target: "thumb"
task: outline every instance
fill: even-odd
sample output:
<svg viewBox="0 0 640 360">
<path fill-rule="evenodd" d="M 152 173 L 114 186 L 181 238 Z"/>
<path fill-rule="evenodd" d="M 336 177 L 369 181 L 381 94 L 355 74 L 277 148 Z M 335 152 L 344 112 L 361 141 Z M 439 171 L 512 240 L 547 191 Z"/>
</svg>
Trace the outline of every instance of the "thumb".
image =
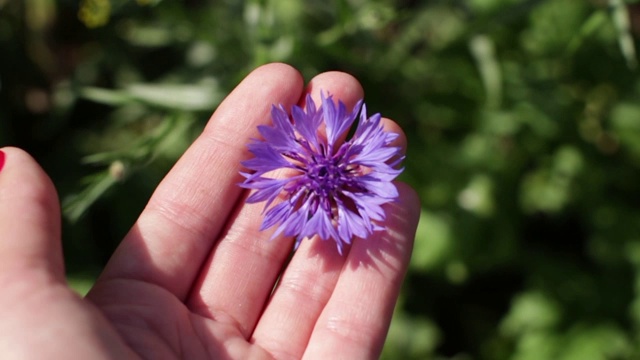
<svg viewBox="0 0 640 360">
<path fill-rule="evenodd" d="M 35 160 L 25 152 L 16 148 L 7 147 L 0 149 L 0 285 L 10 280 L 18 281 L 29 274 L 45 275 L 46 281 L 64 282 L 64 266 L 60 238 L 60 209 L 57 195 L 52 182 Z"/>
</svg>

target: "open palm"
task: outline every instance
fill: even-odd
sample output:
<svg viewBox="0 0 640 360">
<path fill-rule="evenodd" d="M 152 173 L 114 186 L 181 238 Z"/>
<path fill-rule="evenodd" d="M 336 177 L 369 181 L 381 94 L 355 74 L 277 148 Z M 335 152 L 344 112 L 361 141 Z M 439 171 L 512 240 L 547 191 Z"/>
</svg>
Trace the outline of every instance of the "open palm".
<svg viewBox="0 0 640 360">
<path fill-rule="evenodd" d="M 271 104 L 282 104 L 287 108 L 302 101 L 308 92 L 317 100 L 321 89 L 350 106 L 363 96 L 361 85 L 350 75 L 334 72 L 318 75 L 305 87 L 299 72 L 284 64 L 272 64 L 256 69 L 231 93 L 214 114 L 203 132 L 167 175 L 85 299 L 79 297 L 66 287 L 60 241 L 60 215 L 56 193 L 48 177 L 27 154 L 16 148 L 3 148 L 7 160 L 0 175 L 0 353 L 9 358 L 71 358 L 228 359 L 278 358 L 358 359 L 379 357 L 411 251 L 419 208 L 414 191 L 402 183 L 396 183 L 400 196 L 397 202 L 387 205 L 386 229 L 367 239 L 356 239 L 344 256 L 339 255 L 331 241 L 304 241 L 291 258 L 292 239 L 280 237 L 268 242 L 271 231 L 260 232 L 262 205 L 244 204 L 247 192 L 238 187 L 240 162 L 250 156 L 245 148 L 249 139 L 258 137 L 257 125 L 269 123 Z M 400 128 L 387 118 L 384 127 L 400 134 L 398 146 L 406 147 Z"/>
</svg>

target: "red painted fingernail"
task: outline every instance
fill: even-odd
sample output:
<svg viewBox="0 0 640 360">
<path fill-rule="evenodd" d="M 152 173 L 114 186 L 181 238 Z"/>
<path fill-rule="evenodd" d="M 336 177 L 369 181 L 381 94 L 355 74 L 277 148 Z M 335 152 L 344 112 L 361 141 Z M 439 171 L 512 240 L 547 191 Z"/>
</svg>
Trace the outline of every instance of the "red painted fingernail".
<svg viewBox="0 0 640 360">
<path fill-rule="evenodd" d="M 5 163 L 6 154 L 2 151 L 0 149 L 0 171 L 1 171 Z"/>
</svg>

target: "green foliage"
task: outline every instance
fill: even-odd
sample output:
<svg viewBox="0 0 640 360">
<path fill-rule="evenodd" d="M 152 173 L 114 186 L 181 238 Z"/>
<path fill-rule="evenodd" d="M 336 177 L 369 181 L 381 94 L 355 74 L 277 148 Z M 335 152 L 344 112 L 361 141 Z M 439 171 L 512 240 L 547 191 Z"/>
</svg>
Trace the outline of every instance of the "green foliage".
<svg viewBox="0 0 640 360">
<path fill-rule="evenodd" d="M 384 359 L 640 359 L 640 186 L 640 91 L 636 55 L 640 8 L 637 1 L 609 0 L 474 0 L 470 1 L 338 0 L 153 1 L 85 0 L 79 3 L 59 0 L 30 0 L 23 2 L 0 1 L 0 45 L 10 55 L 0 57 L 3 95 L 0 99 L 0 144 L 19 144 L 35 154 L 55 180 L 64 202 L 66 252 L 73 285 L 86 292 L 87 276 L 97 272 L 140 211 L 153 188 L 197 134 L 221 99 L 253 68 L 266 62 L 285 61 L 299 68 L 307 79 L 326 69 L 350 72 L 362 81 L 370 109 L 398 121 L 408 135 L 409 147 L 403 179 L 418 189 L 423 206 L 410 269 L 383 354 Z"/>
</svg>

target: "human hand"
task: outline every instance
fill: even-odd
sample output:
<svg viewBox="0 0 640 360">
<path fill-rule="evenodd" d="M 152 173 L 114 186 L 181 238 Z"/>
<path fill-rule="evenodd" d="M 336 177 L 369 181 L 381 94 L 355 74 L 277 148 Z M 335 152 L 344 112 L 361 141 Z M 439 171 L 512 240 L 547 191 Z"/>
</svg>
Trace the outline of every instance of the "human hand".
<svg viewBox="0 0 640 360">
<path fill-rule="evenodd" d="M 316 76 L 304 90 L 300 73 L 285 64 L 271 64 L 256 69 L 229 95 L 212 116 L 206 128 L 159 185 L 142 214 L 122 242 L 85 300 L 79 297 L 66 286 L 60 239 L 60 211 L 55 189 L 43 170 L 22 150 L 4 147 L 5 163 L 0 173 L 0 340 L 0 354 L 6 358 L 89 359 L 113 358 L 186 359 L 214 358 L 229 359 L 295 359 L 299 358 L 338 359 L 378 358 L 410 256 L 419 210 L 417 196 L 406 184 L 396 183 L 400 196 L 396 203 L 386 205 L 385 231 L 377 231 L 368 239 L 357 239 L 339 256 L 333 241 L 305 240 L 289 260 L 293 239 L 281 237 L 268 241 L 273 230 L 260 232 L 262 204 L 244 204 L 248 192 L 239 187 L 241 162 L 249 157 L 246 146 L 250 138 L 258 137 L 257 125 L 269 123 L 271 104 L 282 104 L 287 108 L 302 101 L 308 91 L 317 100 L 321 89 L 352 107 L 363 95 L 359 82 L 347 74 L 332 72 Z M 400 133 L 397 143 L 403 150 L 407 144 L 398 125 L 385 118 L 385 129 Z"/>
</svg>

